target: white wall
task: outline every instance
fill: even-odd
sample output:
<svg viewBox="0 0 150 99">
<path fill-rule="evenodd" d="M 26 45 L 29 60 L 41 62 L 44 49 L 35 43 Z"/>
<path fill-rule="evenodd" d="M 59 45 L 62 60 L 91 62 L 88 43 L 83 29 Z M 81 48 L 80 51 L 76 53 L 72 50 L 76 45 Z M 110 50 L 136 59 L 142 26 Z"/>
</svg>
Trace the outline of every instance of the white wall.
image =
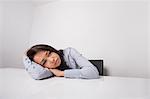
<svg viewBox="0 0 150 99">
<path fill-rule="evenodd" d="M 149 55 L 148 61 L 149 59 L 148 63 L 149 61 L 148 67 L 149 79 L 150 77 L 150 2 L 149 0 L 148 13 L 148 18 L 149 16 L 148 23 L 149 21 L 148 28 L 148 36 L 149 34 L 148 38 L 149 44 L 148 42 L 149 49 L 148 47 Z M 149 92 L 150 92 L 150 91 L 149 90 Z"/>
<path fill-rule="evenodd" d="M 2 65 L 2 44 L 1 46 L 2 42 L 1 38 L 2 40 L 2 35 L 3 29 L 2 31 L 3 27 L 2 28 L 3 24 L 3 6 L 4 5 L 0 4 L 0 68 Z"/>
<path fill-rule="evenodd" d="M 58 49 L 61 48 L 65 48 L 69 46 L 76 48 L 79 51 L 86 57 L 90 59 L 104 59 L 105 68 L 107 68 L 109 75 L 118 76 L 142 77 L 148 77 L 147 69 L 148 63 L 148 43 L 147 34 L 148 36 L 147 29 L 147 18 L 148 20 L 147 11 L 147 7 L 148 7 L 146 2 L 97 2 L 99 1 L 92 2 L 88 1 L 78 2 L 69 2 L 57 1 L 59 2 L 54 2 L 47 4 L 40 5 L 36 7 L 34 16 L 32 32 L 30 42 L 30 46 L 39 43 L 46 43 L 51 45 Z"/>
<path fill-rule="evenodd" d="M 0 35 L 2 35 L 2 54 L 3 58 L 2 59 L 3 63 L 3 67 L 23 67 L 22 64 L 22 57 L 25 50 L 26 49 L 28 48 L 29 44 L 30 31 L 32 27 L 31 26 L 32 20 L 33 8 L 32 4 L 28 3 L 16 3 L 10 2 L 12 3 L 4 3 L 4 26 L 3 24 L 4 32 Z"/>
</svg>

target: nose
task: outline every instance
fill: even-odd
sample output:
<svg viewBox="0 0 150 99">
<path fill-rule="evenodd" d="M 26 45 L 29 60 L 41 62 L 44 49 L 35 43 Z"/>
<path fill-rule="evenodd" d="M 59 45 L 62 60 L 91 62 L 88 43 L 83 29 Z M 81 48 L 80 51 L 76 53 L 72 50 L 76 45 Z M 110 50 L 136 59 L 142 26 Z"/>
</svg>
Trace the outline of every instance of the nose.
<svg viewBox="0 0 150 99">
<path fill-rule="evenodd" d="M 49 57 L 48 60 L 52 63 L 56 62 L 55 61 L 55 58 L 53 57 Z"/>
</svg>

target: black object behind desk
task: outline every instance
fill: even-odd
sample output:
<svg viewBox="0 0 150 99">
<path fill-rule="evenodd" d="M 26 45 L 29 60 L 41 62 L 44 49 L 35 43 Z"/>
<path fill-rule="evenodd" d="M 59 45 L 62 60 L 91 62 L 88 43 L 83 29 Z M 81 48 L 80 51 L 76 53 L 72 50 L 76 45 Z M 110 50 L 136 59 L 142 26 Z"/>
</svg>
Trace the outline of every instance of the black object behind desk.
<svg viewBox="0 0 150 99">
<path fill-rule="evenodd" d="M 103 60 L 88 60 L 94 65 L 94 67 L 95 65 L 99 72 L 99 76 L 100 74 L 102 77 L 103 73 Z"/>
</svg>

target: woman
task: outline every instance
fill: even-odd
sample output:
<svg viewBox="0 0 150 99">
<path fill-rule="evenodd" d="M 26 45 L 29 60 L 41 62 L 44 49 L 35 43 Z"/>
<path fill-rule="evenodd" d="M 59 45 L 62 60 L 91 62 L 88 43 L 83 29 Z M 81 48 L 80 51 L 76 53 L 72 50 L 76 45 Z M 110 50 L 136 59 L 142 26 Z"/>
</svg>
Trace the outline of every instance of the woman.
<svg viewBox="0 0 150 99">
<path fill-rule="evenodd" d="M 71 78 L 77 78 L 92 79 L 99 78 L 99 74 L 97 68 L 84 57 L 78 52 L 73 48 L 70 48 L 70 47 L 63 50 L 57 50 L 54 48 L 48 45 L 43 44 L 40 44 L 33 46 L 28 50 L 26 54 L 27 56 L 24 60 L 24 64 L 26 69 L 31 75 L 34 79 L 42 79 L 53 76 Z M 32 70 L 31 68 L 32 66 Z"/>
</svg>

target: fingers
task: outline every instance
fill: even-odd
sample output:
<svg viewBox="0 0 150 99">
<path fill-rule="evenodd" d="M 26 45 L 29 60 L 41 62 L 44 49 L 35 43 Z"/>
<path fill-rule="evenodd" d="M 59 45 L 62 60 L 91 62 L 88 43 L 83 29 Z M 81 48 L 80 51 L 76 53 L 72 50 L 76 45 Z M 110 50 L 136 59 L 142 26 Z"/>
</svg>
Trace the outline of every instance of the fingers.
<svg viewBox="0 0 150 99">
<path fill-rule="evenodd" d="M 55 70 L 53 69 L 48 69 L 54 74 L 55 74 Z"/>
</svg>

